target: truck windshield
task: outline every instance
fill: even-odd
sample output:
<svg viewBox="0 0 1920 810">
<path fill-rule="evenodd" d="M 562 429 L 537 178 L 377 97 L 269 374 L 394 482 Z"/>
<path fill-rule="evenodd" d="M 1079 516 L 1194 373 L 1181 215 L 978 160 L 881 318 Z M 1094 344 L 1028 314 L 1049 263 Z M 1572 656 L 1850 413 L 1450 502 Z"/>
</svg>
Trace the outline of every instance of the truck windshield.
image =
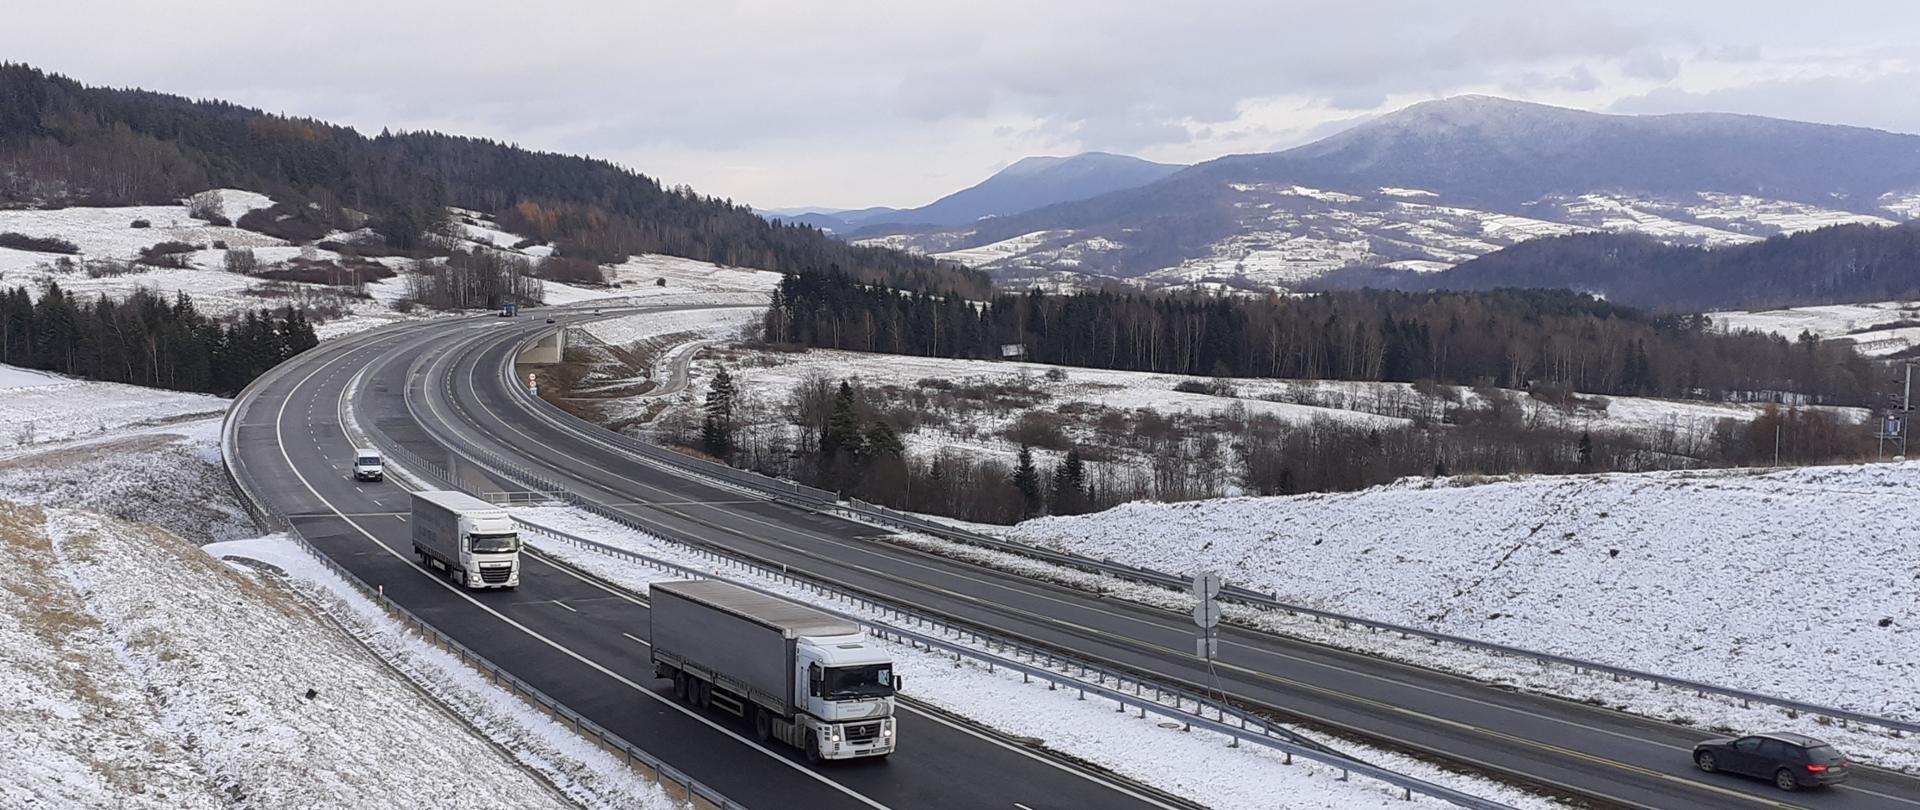
<svg viewBox="0 0 1920 810">
<path fill-rule="evenodd" d="M 469 535 L 471 553 L 507 553 L 516 552 L 518 547 L 517 534 L 513 533 L 503 533 L 499 534 L 475 534 Z"/>
<path fill-rule="evenodd" d="M 377 456 L 361 456 L 355 461 L 358 465 L 367 467 L 380 466 L 382 460 Z"/>
<path fill-rule="evenodd" d="M 825 671 L 822 686 L 822 695 L 828 699 L 842 699 L 891 696 L 893 692 L 891 664 L 880 664 L 863 666 L 830 668 Z"/>
</svg>

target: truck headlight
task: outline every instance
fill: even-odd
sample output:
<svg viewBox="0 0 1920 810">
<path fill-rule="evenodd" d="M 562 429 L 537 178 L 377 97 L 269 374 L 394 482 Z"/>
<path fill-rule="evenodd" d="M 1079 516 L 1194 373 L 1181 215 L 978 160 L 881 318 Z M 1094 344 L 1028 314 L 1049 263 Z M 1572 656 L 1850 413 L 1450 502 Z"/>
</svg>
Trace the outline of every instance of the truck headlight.
<svg viewBox="0 0 1920 810">
<path fill-rule="evenodd" d="M 891 724 L 884 724 L 881 730 L 882 737 L 890 737 L 893 730 Z"/>
<path fill-rule="evenodd" d="M 829 732 L 829 740 L 833 742 L 837 742 L 841 739 L 838 731 L 836 728 L 835 730 Z"/>
</svg>

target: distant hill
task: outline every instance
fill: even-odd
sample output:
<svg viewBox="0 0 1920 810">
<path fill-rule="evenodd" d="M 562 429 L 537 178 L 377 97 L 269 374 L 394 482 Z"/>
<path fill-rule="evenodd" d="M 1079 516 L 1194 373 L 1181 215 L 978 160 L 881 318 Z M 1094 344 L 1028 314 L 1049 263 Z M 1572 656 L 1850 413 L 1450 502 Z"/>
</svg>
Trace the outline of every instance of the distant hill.
<svg viewBox="0 0 1920 810">
<path fill-rule="evenodd" d="M 1379 265 L 1426 271 L 1443 269 L 1527 240 L 1594 230 L 1644 233 L 1674 245 L 1731 245 L 1839 223 L 1890 224 L 1920 216 L 1920 135 L 1725 114 L 1608 115 L 1480 96 L 1466 96 L 1416 104 L 1308 145 L 1276 153 L 1229 156 L 1190 167 L 1149 184 L 960 226 L 933 229 L 884 241 L 981 266 L 1008 280 L 1054 271 L 1135 279 L 1150 287 L 1221 281 L 1244 287 L 1293 289 L 1343 267 Z"/>
<path fill-rule="evenodd" d="M 970 224 L 984 218 L 1010 215 L 1057 203 L 1080 200 L 1157 181 L 1183 168 L 1127 156 L 1096 152 L 1064 157 L 1028 157 L 1016 162 L 978 184 L 946 196 L 924 206 L 908 209 L 874 208 L 838 212 L 802 214 L 791 220 L 837 232 L 868 236 L 909 230 Z"/>
<path fill-rule="evenodd" d="M 1333 288 L 1367 287 L 1407 290 L 1487 290 L 1503 288 L 1561 288 L 1594 293 L 1624 305 L 1669 311 L 1705 311 L 1920 299 L 1920 221 L 1894 227 L 1843 225 L 1772 238 L 1757 243 L 1709 249 L 1664 244 L 1646 235 L 1592 233 L 1534 240 L 1492 253 L 1441 272 L 1424 274 L 1375 269 L 1343 270 L 1326 276 L 1321 284 Z"/>
<path fill-rule="evenodd" d="M 404 252 L 428 248 L 422 235 L 443 225 L 449 205 L 493 214 L 508 229 L 554 245 L 560 257 L 612 263 L 634 254 L 655 253 L 768 270 L 808 272 L 838 266 L 858 277 L 916 289 L 985 295 L 985 276 L 906 251 L 848 245 L 809 227 L 769 222 L 731 201 L 663 187 L 657 180 L 603 160 L 527 150 L 482 139 L 423 132 L 363 136 L 352 129 L 312 119 L 284 117 L 224 102 L 198 101 L 152 92 L 91 87 L 23 65 L 0 63 L 0 206 L 169 204 L 206 188 L 244 188 L 268 194 L 282 204 L 241 225 L 304 239 L 365 226 L 377 231 L 389 250 Z"/>
</svg>

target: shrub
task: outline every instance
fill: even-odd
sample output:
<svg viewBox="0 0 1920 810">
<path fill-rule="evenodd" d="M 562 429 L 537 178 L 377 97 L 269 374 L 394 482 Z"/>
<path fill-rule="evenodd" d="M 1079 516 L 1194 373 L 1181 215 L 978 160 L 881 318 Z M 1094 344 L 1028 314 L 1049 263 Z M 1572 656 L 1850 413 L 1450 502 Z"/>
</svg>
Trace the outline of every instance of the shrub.
<svg viewBox="0 0 1920 810">
<path fill-rule="evenodd" d="M 34 237 L 15 232 L 0 233 L 0 247 L 28 251 L 65 254 L 77 254 L 80 250 L 74 243 L 57 237 Z"/>
<path fill-rule="evenodd" d="M 667 281 L 664 277 L 660 277 L 656 279 L 656 286 L 661 287 L 667 287 Z"/>
<path fill-rule="evenodd" d="M 151 222 L 146 219 L 135 219 L 130 224 L 130 228 L 139 229 L 151 228 Z"/>
<path fill-rule="evenodd" d="M 1173 390 L 1177 392 L 1200 394 L 1209 394 L 1211 392 L 1207 383 L 1199 380 L 1183 380 L 1175 385 Z"/>
<path fill-rule="evenodd" d="M 1012 443 L 1062 451 L 1069 449 L 1070 443 L 1063 429 L 1067 419 L 1048 411 L 1029 410 L 1016 419 L 1004 432 L 1005 438 Z"/>
<path fill-rule="evenodd" d="M 1050 381 L 1059 382 L 1064 381 L 1068 379 L 1068 373 L 1065 369 L 1057 367 L 1051 367 L 1045 373 L 1045 378 Z"/>
<path fill-rule="evenodd" d="M 186 255 L 200 249 L 197 245 L 177 241 L 164 241 L 143 249 L 140 254 L 140 263 L 155 266 L 182 268 L 187 268 Z"/>
</svg>

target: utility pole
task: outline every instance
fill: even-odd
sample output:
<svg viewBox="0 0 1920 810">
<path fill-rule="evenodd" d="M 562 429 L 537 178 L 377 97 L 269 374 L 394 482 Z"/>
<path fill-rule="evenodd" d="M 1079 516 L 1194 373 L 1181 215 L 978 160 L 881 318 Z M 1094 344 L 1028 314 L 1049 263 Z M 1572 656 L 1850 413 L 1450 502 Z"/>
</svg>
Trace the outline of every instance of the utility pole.
<svg viewBox="0 0 1920 810">
<path fill-rule="evenodd" d="M 1911 391 L 1914 363 L 1910 360 L 1903 362 L 1905 373 L 1902 402 L 1902 415 L 1900 435 L 1900 455 L 1902 460 L 1906 460 L 1907 446 L 1907 428 L 1911 423 Z"/>
</svg>

